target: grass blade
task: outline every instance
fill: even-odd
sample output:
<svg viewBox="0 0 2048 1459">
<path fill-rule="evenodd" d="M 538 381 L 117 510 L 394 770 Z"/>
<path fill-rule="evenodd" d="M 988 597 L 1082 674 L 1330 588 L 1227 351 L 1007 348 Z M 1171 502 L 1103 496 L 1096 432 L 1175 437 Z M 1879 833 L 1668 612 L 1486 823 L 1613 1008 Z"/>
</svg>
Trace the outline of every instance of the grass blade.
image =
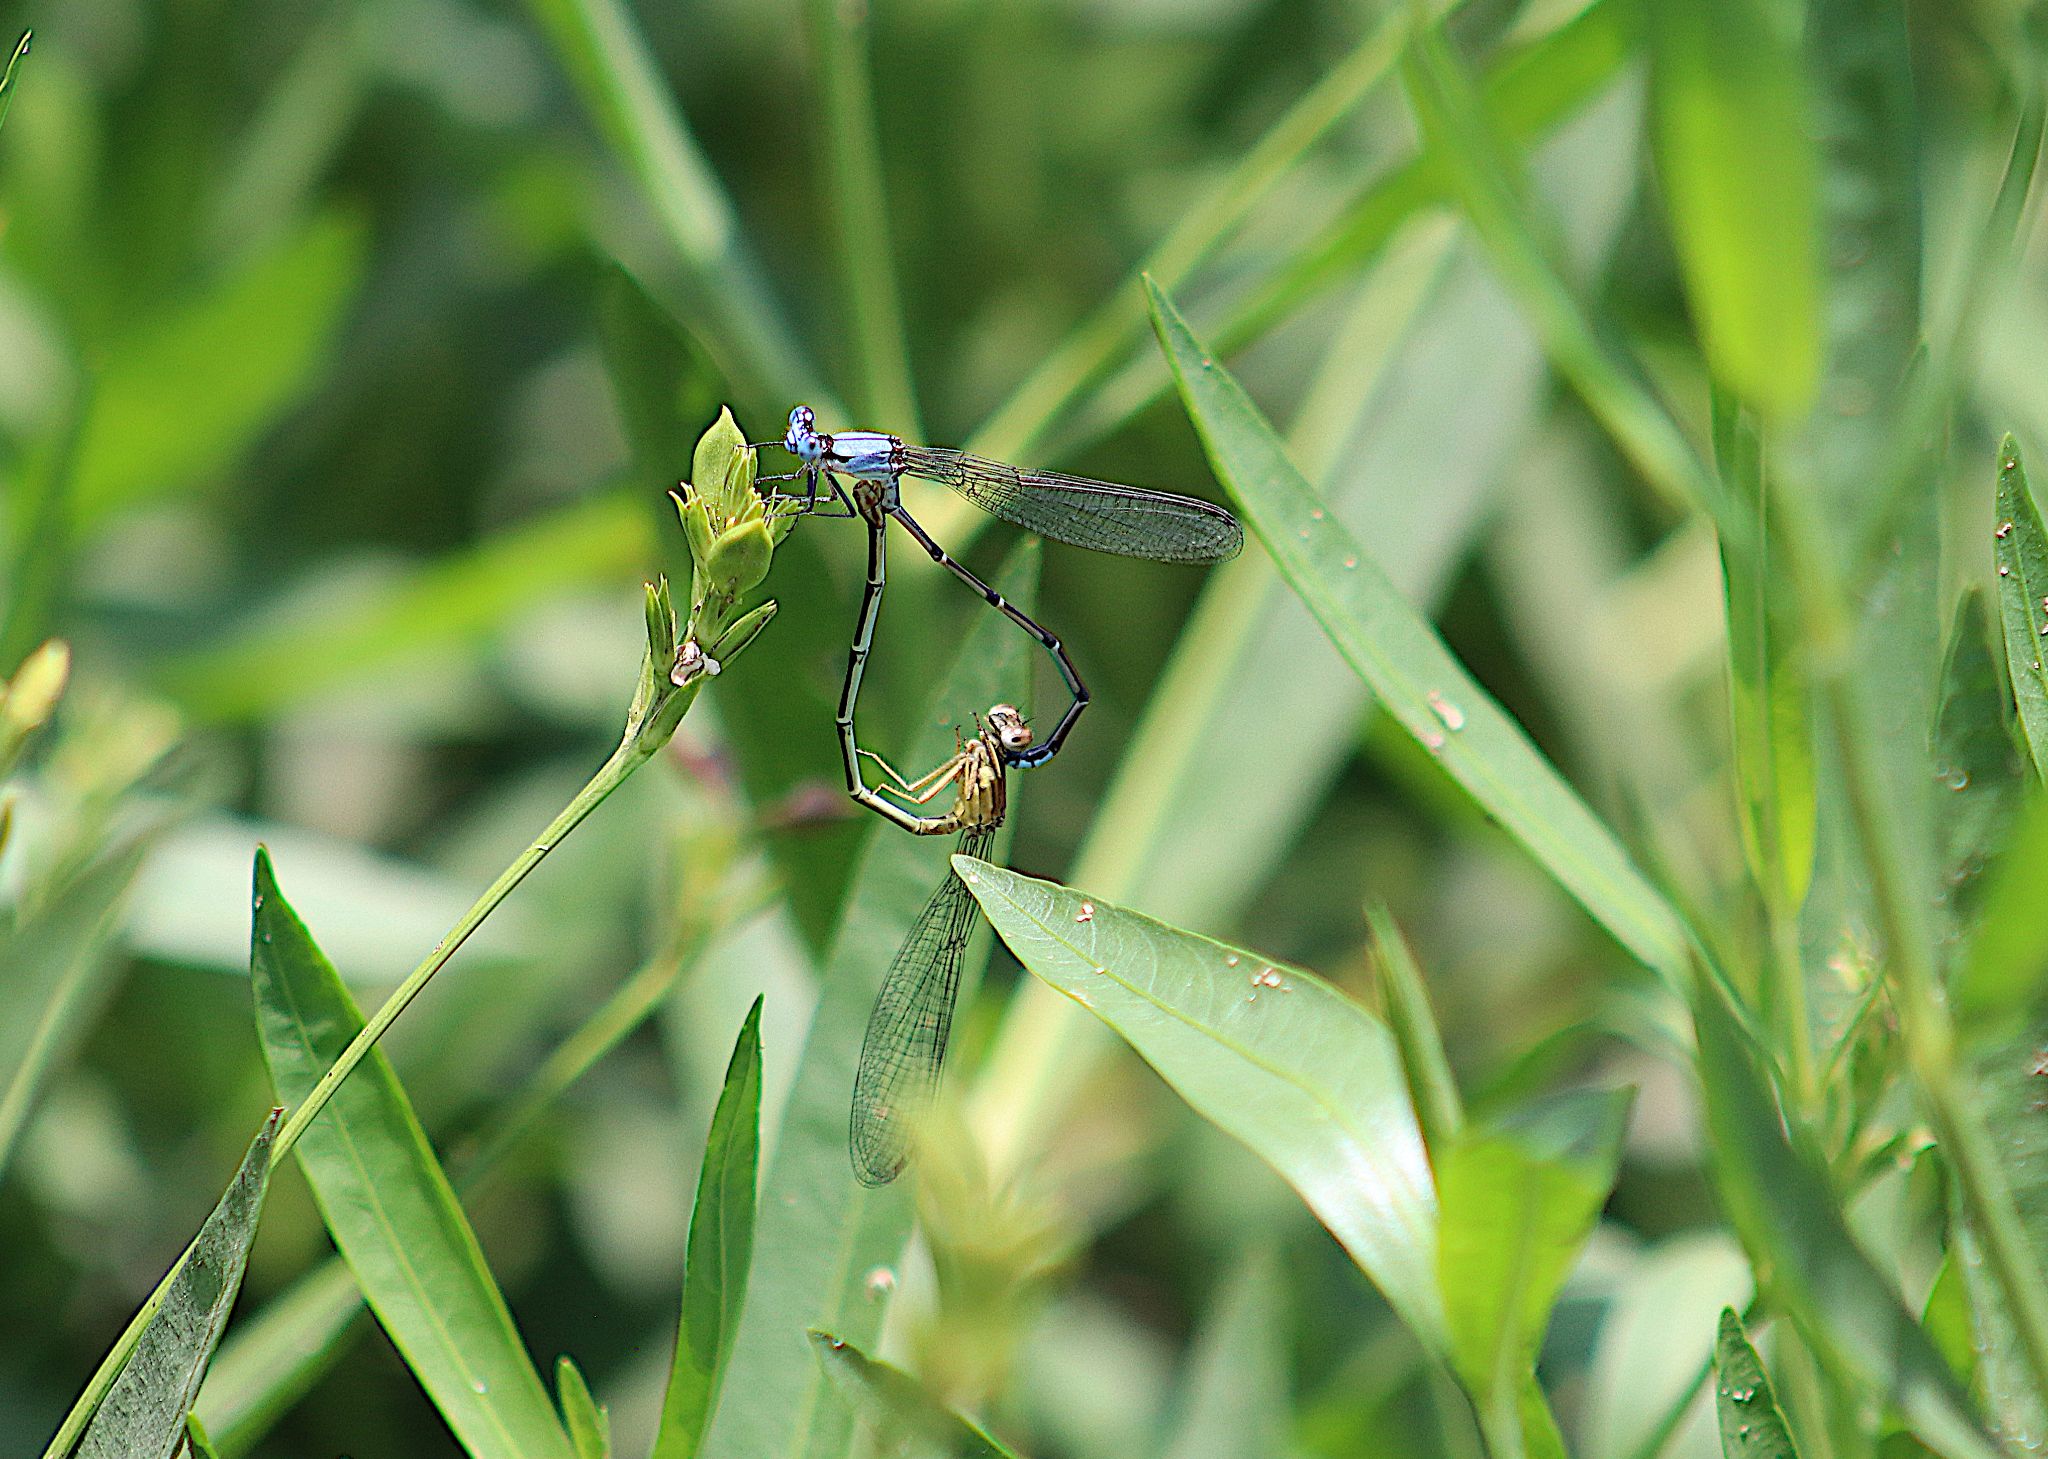
<svg viewBox="0 0 2048 1459">
<path fill-rule="evenodd" d="M 1193 335 L 1163 291 L 1152 292 L 1155 326 L 1213 466 L 1285 577 L 1347 660 L 1409 732 L 1437 754 L 1448 772 L 1534 856 L 1622 945 L 1677 987 L 1685 978 L 1686 936 L 1678 916 L 1520 729 L 1456 661 L 1434 630 L 1391 585 L 1384 571 L 1343 527 L 1329 518 L 1256 407 Z"/>
<path fill-rule="evenodd" d="M 1017 1459 L 1016 1454 L 965 1417 L 946 1407 L 911 1375 L 887 1363 L 870 1358 L 851 1343 L 825 1332 L 814 1330 L 809 1334 L 821 1363 L 854 1404 L 873 1413 L 887 1452 L 913 1459 Z"/>
<path fill-rule="evenodd" d="M 875 820 L 856 870 L 788 1100 L 761 1196 L 747 1299 L 701 1454 L 720 1459 L 779 1459 L 840 1454 L 848 1442 L 847 1413 L 827 1401 L 825 1379 L 804 1332 L 821 1326 L 850 1341 L 872 1343 L 878 1339 L 885 1310 L 865 1287 L 870 1272 L 895 1269 L 912 1228 L 912 1179 L 874 1190 L 855 1181 L 847 1151 L 848 1110 L 860 1046 L 875 993 L 906 929 L 947 867 L 945 838 L 910 837 Z M 920 732 L 901 764 L 934 765 L 951 752 L 958 715 L 1005 700 L 1025 681 L 1027 639 L 1003 618 L 979 607 L 920 716 Z M 1030 612 L 1038 549 L 1027 540 L 991 582 L 1003 595 Z"/>
<path fill-rule="evenodd" d="M 673 102 L 627 8 L 617 0 L 528 0 L 528 7 L 554 47 L 600 131 L 625 160 L 672 249 L 682 275 L 688 318 L 700 325 L 717 352 L 751 393 L 763 401 L 807 399 L 835 415 L 782 319 L 760 267 L 746 249 L 735 210 Z"/>
<path fill-rule="evenodd" d="M 1437 1260 L 1453 1364 L 1470 1392 L 1493 1453 L 1504 1455 L 1548 1449 L 1540 1420 L 1533 1430 L 1525 1423 L 1524 1404 L 1534 1383 L 1536 1357 L 1560 1288 L 1613 1186 L 1631 1094 L 1623 1089 L 1572 1095 L 1516 1127 L 1468 1131 L 1437 1156 L 1441 1214 Z"/>
<path fill-rule="evenodd" d="M 499 1459 L 576 1459 L 477 1243 L 388 1059 L 375 1049 L 305 1130 L 295 1150 L 331 1233 L 383 1327 L 452 1431 L 470 1452 Z M 267 854 L 259 851 L 255 862 L 251 972 L 263 1049 L 280 1100 L 298 1107 L 362 1025 L 361 1016 L 335 971 L 280 893 Z"/>
<path fill-rule="evenodd" d="M 557 1362 L 557 1388 L 566 1425 L 578 1459 L 612 1459 L 609 1412 L 596 1402 L 581 1371 L 570 1357 L 564 1355 Z"/>
<path fill-rule="evenodd" d="M 1796 15 L 1766 0 L 1654 0 L 1649 4 L 1652 114 L 1662 191 L 1691 306 L 1712 375 L 1772 419 L 1797 417 L 1813 399 L 1821 357 L 1821 296 L 1817 150 L 1808 111 Z"/>
<path fill-rule="evenodd" d="M 1722 1203 L 1757 1268 L 1772 1273 L 1771 1296 L 1817 1341 L 1824 1343 L 1836 1364 L 1889 1395 L 1920 1440 L 1949 1459 L 1991 1459 L 1998 1451 L 1984 1433 L 1938 1351 L 1901 1302 L 1897 1289 L 1849 1233 L 1840 1204 L 1801 1126 L 1776 1101 L 1752 1043 L 1715 978 L 1696 978 L 1693 999 L 1697 1060 Z"/>
<path fill-rule="evenodd" d="M 1981 1025 L 2021 1021 L 2039 1005 L 2048 970 L 2048 918 L 2040 914 L 2041 867 L 2048 864 L 2048 796 L 2037 795 L 2020 819 L 1995 868 L 1988 875 L 1982 913 L 1968 952 L 1954 983 L 1953 995 L 1959 1021 Z"/>
<path fill-rule="evenodd" d="M 237 723 L 263 719 L 350 682 L 359 682 L 413 656 L 473 644 L 501 627 L 517 609 L 553 592 L 625 578 L 645 566 L 653 538 L 645 503 L 620 492 L 609 492 L 510 528 L 436 562 L 402 572 L 338 610 L 331 597 L 314 596 L 265 608 L 224 642 L 209 644 L 171 661 L 160 671 L 159 685 L 192 715 L 209 721 Z"/>
<path fill-rule="evenodd" d="M 2048 640 L 2048 534 L 2028 484 L 2017 441 L 2008 434 L 2000 445 L 1994 550 L 2006 662 L 2024 742 L 2032 759 L 2037 778 L 2048 777 L 2048 671 L 2043 671 L 2044 640 Z"/>
<path fill-rule="evenodd" d="M 745 1294 L 755 1226 L 761 1086 L 760 1001 L 757 997 L 741 1029 L 711 1121 L 690 1224 L 678 1338 L 651 1459 L 688 1459 L 696 1453 L 717 1397 L 719 1380 L 730 1353 Z"/>
<path fill-rule="evenodd" d="M 1398 1045 L 1427 1148 L 1433 1152 L 1447 1150 L 1464 1126 L 1464 1112 L 1421 969 L 1393 917 L 1383 904 L 1372 904 L 1366 911 L 1381 995 L 1388 1022 Z"/>
<path fill-rule="evenodd" d="M 1936 800 L 1940 835 L 1938 871 L 1951 922 L 1958 926 L 1974 926 L 1985 864 L 2006 842 L 2025 794 L 2024 769 L 2014 736 L 2006 679 L 1991 649 L 1988 612 L 1982 590 L 1974 583 L 1963 591 L 1952 619 L 1933 737 L 1936 781 L 1946 791 Z"/>
<path fill-rule="evenodd" d="M 283 1111 L 274 1109 L 252 1142 L 236 1174 L 181 1261 L 128 1358 L 77 1444 L 76 1459 L 170 1459 L 185 1436 L 187 1414 L 238 1294 L 267 1189 L 270 1150 Z"/>
<path fill-rule="evenodd" d="M 821 128 L 836 246 L 849 321 L 850 351 L 858 385 L 849 402 L 867 424 L 915 439 L 923 439 L 910 369 L 904 316 L 894 270 L 889 210 L 878 137 L 867 39 L 872 17 L 866 7 L 849 7 L 836 0 L 807 0 L 805 11 L 818 103 L 813 109 Z"/>
<path fill-rule="evenodd" d="M 31 48 L 32 32 L 24 31 L 4 68 L 0 70 L 0 124 L 4 124 L 7 113 L 12 106 L 17 69 Z"/>
<path fill-rule="evenodd" d="M 1720 1316 L 1715 1351 L 1717 1409 L 1724 1459 L 1799 1459 L 1797 1448 L 1766 1371 L 1734 1310 L 1724 1308 Z"/>
<path fill-rule="evenodd" d="M 1224 1276 L 1209 1312 L 1197 1333 L 1176 1391 L 1174 1420 L 1159 1459 L 1232 1459 L 1248 1455 L 1286 1454 L 1292 1417 L 1289 1391 L 1287 1306 L 1276 1249 L 1262 1244 L 1251 1247 Z"/>
<path fill-rule="evenodd" d="M 1392 1034 L 1366 1010 L 1319 979 L 1052 884 L 960 856 L 955 864 L 1004 941 L 1030 972 L 1092 1012 L 1125 1039 L 1198 1113 L 1252 1149 L 1292 1185 L 1420 1338 L 1435 1348 L 1444 1345 L 1444 1313 L 1437 1283 L 1437 1203 L 1430 1168 Z"/>
</svg>

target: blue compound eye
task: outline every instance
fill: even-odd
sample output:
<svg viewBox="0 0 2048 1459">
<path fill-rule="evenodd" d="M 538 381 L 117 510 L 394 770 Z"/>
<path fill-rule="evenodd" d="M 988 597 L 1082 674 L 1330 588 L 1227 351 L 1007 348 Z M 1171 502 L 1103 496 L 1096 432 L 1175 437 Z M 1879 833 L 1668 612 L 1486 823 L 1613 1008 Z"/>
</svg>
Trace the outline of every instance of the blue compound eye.
<svg viewBox="0 0 2048 1459">
<path fill-rule="evenodd" d="M 813 411 L 808 406 L 800 405 L 791 410 L 784 445 L 790 452 L 808 461 L 815 460 L 822 450 L 813 428 L 815 419 Z"/>
</svg>

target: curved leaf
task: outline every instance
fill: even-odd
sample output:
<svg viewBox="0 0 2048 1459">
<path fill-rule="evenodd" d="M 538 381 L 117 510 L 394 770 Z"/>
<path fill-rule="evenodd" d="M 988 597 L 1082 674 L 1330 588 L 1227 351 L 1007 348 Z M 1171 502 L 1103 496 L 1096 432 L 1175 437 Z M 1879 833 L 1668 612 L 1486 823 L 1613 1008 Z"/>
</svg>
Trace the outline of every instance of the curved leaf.
<svg viewBox="0 0 2048 1459">
<path fill-rule="evenodd" d="M 823 1365 L 855 1403 L 872 1411 L 887 1445 L 883 1452 L 919 1459 L 1017 1459 L 1017 1455 L 971 1421 L 944 1405 L 911 1375 L 887 1363 L 873 1359 L 851 1343 L 815 1329 L 809 1335 Z"/>
<path fill-rule="evenodd" d="M 1798 1450 L 1764 1367 L 1733 1309 L 1721 1311 L 1715 1350 L 1717 1409 L 1724 1459 L 1798 1459 Z"/>
<path fill-rule="evenodd" d="M 1108 1023 L 1204 1117 L 1251 1148 L 1291 1184 L 1421 1339 L 1440 1349 L 1446 1333 L 1438 1287 L 1436 1193 L 1394 1037 L 1376 1017 L 1320 979 L 1061 887 L 963 856 L 953 861 L 1007 945 L 1028 970 Z"/>
<path fill-rule="evenodd" d="M 2044 640 L 2048 640 L 2048 533 L 2029 487 L 2016 439 L 2007 434 L 2000 445 L 1994 543 L 2006 659 L 2022 732 L 2038 776 L 2048 777 L 2048 671 L 2044 671 Z"/>
</svg>

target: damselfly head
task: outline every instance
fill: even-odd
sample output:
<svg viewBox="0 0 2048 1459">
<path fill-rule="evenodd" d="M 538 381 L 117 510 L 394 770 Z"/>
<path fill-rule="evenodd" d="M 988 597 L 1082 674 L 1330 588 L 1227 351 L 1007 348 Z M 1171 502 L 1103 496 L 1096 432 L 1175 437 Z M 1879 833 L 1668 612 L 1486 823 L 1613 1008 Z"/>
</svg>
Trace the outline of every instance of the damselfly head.
<svg viewBox="0 0 2048 1459">
<path fill-rule="evenodd" d="M 824 450 L 824 444 L 814 430 L 815 413 L 807 405 L 799 405 L 790 412 L 788 427 L 784 440 L 785 448 L 808 463 L 814 463 Z"/>
<path fill-rule="evenodd" d="M 986 719 L 989 728 L 996 734 L 998 742 L 1005 752 L 1015 754 L 1030 748 L 1033 742 L 1033 732 L 1018 710 L 1013 705 L 997 704 L 988 711 Z"/>
</svg>

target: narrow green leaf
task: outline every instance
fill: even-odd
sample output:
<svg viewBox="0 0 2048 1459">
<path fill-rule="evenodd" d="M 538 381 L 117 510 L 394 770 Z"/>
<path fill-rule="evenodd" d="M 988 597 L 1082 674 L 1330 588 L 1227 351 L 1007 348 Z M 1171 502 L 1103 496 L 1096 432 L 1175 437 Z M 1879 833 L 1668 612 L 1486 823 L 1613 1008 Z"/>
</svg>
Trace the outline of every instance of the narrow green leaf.
<svg viewBox="0 0 2048 1459">
<path fill-rule="evenodd" d="M 0 124 L 4 124 L 7 113 L 12 104 L 17 68 L 31 48 L 32 32 L 24 31 L 4 68 L 0 70 Z"/>
<path fill-rule="evenodd" d="M 1985 862 L 2006 842 L 2025 793 L 2024 768 L 2016 746 L 2005 679 L 1991 649 L 1988 614 L 1982 589 L 1973 584 L 1961 594 L 1951 626 L 1933 735 L 1940 851 L 1941 892 L 1954 925 L 1974 925 Z"/>
<path fill-rule="evenodd" d="M 1715 1351 L 1717 1409 L 1724 1459 L 1797 1459 L 1798 1450 L 1763 1364 L 1747 1336 L 1735 1310 L 1724 1308 L 1720 1316 Z"/>
<path fill-rule="evenodd" d="M 947 868 L 947 838 L 911 837 L 868 816 L 871 826 L 848 893 L 760 1197 L 746 1301 L 701 1453 L 719 1459 L 789 1459 L 845 1453 L 850 1414 L 827 1399 L 826 1377 L 803 1334 L 819 1326 L 857 1343 L 877 1342 L 886 1308 L 868 1282 L 871 1275 L 894 1272 L 911 1230 L 916 1172 L 886 1188 L 868 1188 L 854 1178 L 847 1148 L 849 1103 L 861 1041 L 880 981 L 912 921 Z M 970 712 L 1014 699 L 1019 684 L 1029 684 L 1026 651 L 1036 647 L 1005 619 L 977 605 L 920 714 L 915 738 L 899 765 L 933 766 L 953 750 L 955 729 Z M 1039 558 L 1036 543 L 1026 540 L 991 582 L 1028 612 Z M 1023 787 L 1012 779 L 1012 810 Z"/>
<path fill-rule="evenodd" d="M 1391 1032 L 1365 1009 L 1315 977 L 1084 896 L 1071 889 L 959 856 L 954 863 L 1007 945 L 1029 971 L 1094 1013 L 1127 1041 L 1199 1114 L 1253 1149 L 1292 1185 L 1424 1342 L 1441 1347 L 1445 1322 L 1437 1284 L 1437 1210 L 1430 1168 Z"/>
<path fill-rule="evenodd" d="M 83 523 L 141 501 L 183 491 L 231 467 L 278 415 L 302 394 L 324 360 L 363 271 L 364 231 L 355 220 L 332 214 L 316 218 L 276 248 L 201 295 L 138 327 L 135 333 L 110 347 L 97 377 L 75 469 L 75 505 Z"/>
<path fill-rule="evenodd" d="M 1366 912 L 1387 1019 L 1398 1046 L 1427 1147 L 1433 1152 L 1446 1150 L 1464 1127 L 1464 1110 L 1431 1004 L 1423 974 L 1404 936 L 1384 904 L 1373 903 Z"/>
<path fill-rule="evenodd" d="M 630 167 L 683 275 L 684 315 L 733 366 L 748 390 L 760 401 L 807 399 L 829 413 L 834 413 L 787 328 L 728 197 L 679 112 L 629 10 L 617 0 L 528 0 L 528 8 L 556 51 L 598 127 Z"/>
<path fill-rule="evenodd" d="M 331 1235 L 384 1329 L 459 1441 L 474 1454 L 535 1459 L 575 1459 L 574 1451 L 438 1161 L 385 1054 L 374 1049 L 299 1139 L 296 1152 Z M 361 1016 L 335 971 L 280 893 L 267 853 L 258 851 L 254 875 L 251 971 L 261 1043 L 280 1099 L 292 1105 L 304 1100 L 363 1024 Z"/>
<path fill-rule="evenodd" d="M 78 1459 L 169 1459 L 183 1441 L 188 1413 L 238 1293 L 267 1188 L 270 1149 L 283 1111 L 273 1110 L 252 1142 L 236 1174 L 181 1261 L 124 1366 L 99 1405 L 74 1452 Z"/>
<path fill-rule="evenodd" d="M 1994 547 L 2006 662 L 2023 736 L 2038 777 L 2048 777 L 2048 671 L 2043 670 L 2044 640 L 2048 640 L 2048 533 L 2029 487 L 2017 442 L 2009 433 L 2000 445 Z"/>
<path fill-rule="evenodd" d="M 761 1084 L 760 1022 L 762 1001 L 756 997 L 740 1032 L 711 1122 L 690 1225 L 677 1344 L 651 1459 L 688 1459 L 696 1453 L 717 1398 L 718 1384 L 737 1331 L 751 1259 L 755 1224 Z"/>
<path fill-rule="evenodd" d="M 557 1362 L 557 1389 L 568 1432 L 578 1459 L 612 1459 L 609 1412 L 596 1402 L 580 1370 L 570 1357 L 563 1355 Z"/>
<path fill-rule="evenodd" d="M 1799 659 L 1800 636 L 1794 606 L 1783 600 L 1768 524 L 1768 492 L 1757 428 L 1732 402 L 1717 392 L 1714 401 L 1715 447 L 1725 491 L 1745 507 L 1744 524 L 1750 529 L 1739 543 L 1726 537 L 1721 540 L 1734 756 L 1744 848 L 1758 886 L 1780 917 L 1796 915 L 1810 885 L 1816 846 L 1817 794 L 1808 682 Z"/>
<path fill-rule="evenodd" d="M 1289 1328 L 1279 1260 L 1274 1246 L 1263 1242 L 1252 1246 L 1229 1270 L 1196 1336 L 1172 1402 L 1173 1419 L 1159 1459 L 1223 1459 L 1287 1453 L 1292 1422 L 1288 1367 Z"/>
<path fill-rule="evenodd" d="M 1540 1115 L 1500 1128 L 1467 1131 L 1438 1154 L 1436 1162 L 1441 1210 L 1437 1261 L 1453 1364 L 1466 1384 L 1496 1450 L 1537 1448 L 1524 1431 L 1523 1404 L 1552 1305 L 1614 1182 L 1631 1094 L 1626 1089 L 1577 1094 L 1542 1107 Z"/>
<path fill-rule="evenodd" d="M 87 864 L 62 874 L 57 883 L 41 888 L 33 902 L 0 919 L 0 1172 L 4 1169 L 39 1095 L 103 1000 L 117 963 L 110 953 L 123 904 L 149 843 L 137 838 L 108 849 Z"/>
<path fill-rule="evenodd" d="M 1686 288 L 1712 374 L 1774 419 L 1798 416 L 1812 400 L 1820 366 L 1821 302 L 1818 160 L 1800 50 L 1799 11 L 1771 0 L 1655 0 L 1650 4 L 1651 106 L 1660 180 Z"/>
<path fill-rule="evenodd" d="M 1016 1454 L 968 1419 L 945 1406 L 909 1373 L 867 1356 L 850 1342 L 814 1329 L 809 1334 L 820 1362 L 852 1402 L 871 1414 L 888 1452 L 909 1459 L 1017 1459 Z"/>
<path fill-rule="evenodd" d="M 438 561 L 399 573 L 339 610 L 330 597 L 316 595 L 264 610 L 225 637 L 171 661 L 160 674 L 161 687 L 194 716 L 216 721 L 247 721 L 265 717 L 423 654 L 470 644 L 499 629 L 518 608 L 554 592 L 593 583 L 612 582 L 639 570 L 647 560 L 651 533 L 645 505 L 622 493 L 606 493 L 510 528 Z"/>
<path fill-rule="evenodd" d="M 1722 1203 L 1756 1266 L 1769 1273 L 1768 1291 L 1812 1339 L 1824 1343 L 1837 1363 L 1888 1395 L 1918 1437 L 1949 1459 L 1990 1459 L 1997 1453 L 1951 1376 L 1946 1362 L 1902 1304 L 1896 1287 L 1854 1240 L 1808 1134 L 1779 1107 L 1751 1041 L 1715 978 L 1703 975 L 1694 981 L 1693 1003 L 1698 1065 Z"/>
<path fill-rule="evenodd" d="M 1452 776 L 1629 950 L 1677 987 L 1685 982 L 1686 936 L 1678 916 L 1504 710 L 1467 674 L 1433 629 L 1394 588 L 1383 569 L 1342 525 L 1331 519 L 1244 391 L 1194 337 L 1170 300 L 1155 286 L 1151 292 L 1155 327 L 1213 467 L 1286 578 L 1353 669 L 1368 682 L 1400 723 L 1438 757 Z"/>
</svg>

